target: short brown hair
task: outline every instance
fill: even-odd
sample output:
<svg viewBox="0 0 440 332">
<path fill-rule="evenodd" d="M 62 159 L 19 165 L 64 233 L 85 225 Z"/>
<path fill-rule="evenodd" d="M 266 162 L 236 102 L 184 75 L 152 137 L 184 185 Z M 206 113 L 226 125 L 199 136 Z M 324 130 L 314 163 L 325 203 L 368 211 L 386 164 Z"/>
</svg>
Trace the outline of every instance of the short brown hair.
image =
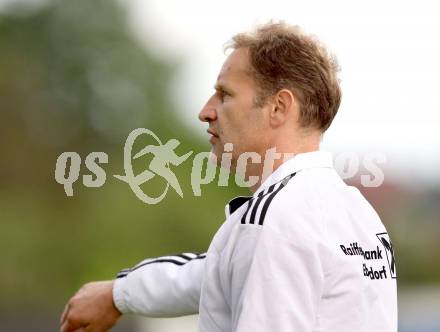
<svg viewBox="0 0 440 332">
<path fill-rule="evenodd" d="M 226 48 L 248 48 L 251 66 L 251 72 L 258 88 L 256 106 L 261 106 L 266 102 L 268 97 L 285 88 L 291 90 L 299 101 L 300 107 L 300 124 L 304 127 L 311 127 L 319 129 L 323 132 L 329 127 L 337 112 L 341 101 L 341 92 L 337 76 L 339 69 L 336 60 L 317 39 L 311 36 L 304 34 L 298 26 L 290 26 L 283 22 L 270 22 L 256 28 L 253 32 L 240 33 L 234 36 Z"/>
</svg>

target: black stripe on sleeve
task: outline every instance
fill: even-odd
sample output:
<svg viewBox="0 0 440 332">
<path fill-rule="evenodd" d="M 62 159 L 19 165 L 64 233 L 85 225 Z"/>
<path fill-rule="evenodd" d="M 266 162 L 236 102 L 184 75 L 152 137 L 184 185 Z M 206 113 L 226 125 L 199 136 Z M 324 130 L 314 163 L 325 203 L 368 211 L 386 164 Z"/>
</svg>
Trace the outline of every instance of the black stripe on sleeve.
<svg viewBox="0 0 440 332">
<path fill-rule="evenodd" d="M 252 224 L 256 223 L 255 222 L 255 219 L 258 208 L 265 195 L 271 193 L 274 189 L 276 184 L 274 184 L 270 186 L 267 192 L 263 195 L 259 196 L 255 204 L 251 214 L 249 223 Z"/>
<path fill-rule="evenodd" d="M 157 259 L 155 260 L 146 262 L 142 264 L 138 265 L 130 270 L 130 272 L 132 272 L 144 266 L 149 265 L 155 263 L 172 263 L 179 266 L 183 265 L 187 262 L 182 262 L 177 260 L 169 259 Z"/>
<path fill-rule="evenodd" d="M 193 259 L 197 257 L 197 254 L 186 253 L 182 253 L 182 254 L 171 255 L 174 256 L 175 256 L 183 258 L 187 260 L 189 260 Z M 194 256 L 189 256 L 192 255 Z"/>
<path fill-rule="evenodd" d="M 281 184 L 277 189 L 277 190 L 270 194 L 268 198 L 266 200 L 262 209 L 258 225 L 263 225 L 266 214 L 270 204 L 278 192 L 280 192 L 281 189 L 285 187 L 289 180 L 297 174 L 295 173 L 292 174 L 283 179 Z"/>
<path fill-rule="evenodd" d="M 247 215 L 254 205 L 255 199 L 260 200 L 265 194 L 266 190 L 262 190 L 262 191 L 258 193 L 257 197 L 252 197 L 248 202 L 248 206 L 246 211 L 243 215 L 241 220 L 241 224 L 245 224 L 246 222 Z M 274 186 L 273 184 L 268 190 L 270 191 L 274 189 L 272 188 L 273 189 L 270 188 Z M 258 203 L 257 201 L 256 204 Z"/>
<path fill-rule="evenodd" d="M 252 205 L 254 201 L 254 197 L 252 197 L 248 202 L 248 206 L 246 210 L 241 219 L 241 224 L 245 224 L 246 222 L 246 218 L 249 211 L 252 206 Z"/>
<path fill-rule="evenodd" d="M 125 277 L 130 273 L 144 266 L 156 263 L 170 263 L 178 266 L 182 266 L 186 264 L 191 261 L 202 259 L 206 258 L 206 253 L 198 254 L 193 254 L 185 253 L 181 254 L 169 256 L 165 256 L 145 261 L 137 265 L 130 269 L 123 269 L 117 274 L 116 278 L 121 278 Z M 182 262 L 182 261 L 172 258 L 177 257 L 187 260 Z M 194 257 L 188 256 L 190 255 L 194 255 Z"/>
<path fill-rule="evenodd" d="M 117 280 L 119 278 L 122 278 L 126 276 L 130 271 L 129 269 L 124 269 L 120 271 L 116 276 Z"/>
</svg>

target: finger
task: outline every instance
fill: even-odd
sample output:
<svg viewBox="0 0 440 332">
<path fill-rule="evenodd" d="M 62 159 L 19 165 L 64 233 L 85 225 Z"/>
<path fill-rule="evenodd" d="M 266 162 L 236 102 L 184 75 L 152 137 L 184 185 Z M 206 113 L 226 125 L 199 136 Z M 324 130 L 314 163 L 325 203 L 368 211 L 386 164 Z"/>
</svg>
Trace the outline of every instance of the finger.
<svg viewBox="0 0 440 332">
<path fill-rule="evenodd" d="M 64 308 L 63 312 L 60 319 L 60 325 L 62 325 L 64 323 L 67 316 L 67 314 L 69 310 L 69 304 L 67 303 Z"/>
<path fill-rule="evenodd" d="M 104 332 L 104 330 L 100 329 L 99 329 L 95 326 L 91 324 L 87 326 L 83 329 L 83 332 Z"/>
<path fill-rule="evenodd" d="M 75 329 L 72 329 L 69 325 L 67 321 L 63 323 L 60 329 L 60 332 L 75 332 Z"/>
<path fill-rule="evenodd" d="M 72 321 L 72 319 L 67 317 L 61 327 L 60 332 L 74 332 L 83 327 L 84 325 L 77 321 Z"/>
</svg>

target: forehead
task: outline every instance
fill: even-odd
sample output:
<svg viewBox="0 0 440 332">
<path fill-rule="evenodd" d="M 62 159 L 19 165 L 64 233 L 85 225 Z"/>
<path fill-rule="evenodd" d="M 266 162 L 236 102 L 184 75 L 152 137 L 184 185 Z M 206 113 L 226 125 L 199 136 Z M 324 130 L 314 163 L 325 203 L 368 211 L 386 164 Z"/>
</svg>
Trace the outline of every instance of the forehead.
<svg viewBox="0 0 440 332">
<path fill-rule="evenodd" d="M 248 50 L 244 48 L 240 48 L 233 51 L 228 57 L 225 61 L 221 69 L 217 79 L 217 83 L 221 84 L 225 84 L 229 83 L 232 84 L 247 83 L 252 82 L 250 71 L 250 67 Z"/>
</svg>

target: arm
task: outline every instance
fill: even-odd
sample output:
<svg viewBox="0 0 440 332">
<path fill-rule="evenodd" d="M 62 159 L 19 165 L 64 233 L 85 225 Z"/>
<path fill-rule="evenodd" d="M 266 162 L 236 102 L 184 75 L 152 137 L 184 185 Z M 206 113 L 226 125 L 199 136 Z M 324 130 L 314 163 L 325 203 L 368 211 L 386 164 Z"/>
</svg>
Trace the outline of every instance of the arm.
<svg viewBox="0 0 440 332">
<path fill-rule="evenodd" d="M 198 309 L 205 254 L 182 254 L 181 255 L 162 257 L 143 261 L 131 269 L 126 269 L 120 272 L 115 281 L 107 281 L 95 282 L 84 285 L 69 301 L 61 317 L 61 332 L 72 332 L 85 327 L 84 331 L 103 332 L 108 331 L 117 321 L 122 313 L 132 313 L 155 317 L 169 317 L 197 313 Z"/>
<path fill-rule="evenodd" d="M 119 273 L 113 289 L 113 297 L 116 307 L 123 313 L 133 313 L 153 317 L 172 317 L 198 313 L 205 254 L 194 254 L 189 253 L 173 256 L 168 256 L 145 260 L 129 270 L 124 270 Z"/>
</svg>

